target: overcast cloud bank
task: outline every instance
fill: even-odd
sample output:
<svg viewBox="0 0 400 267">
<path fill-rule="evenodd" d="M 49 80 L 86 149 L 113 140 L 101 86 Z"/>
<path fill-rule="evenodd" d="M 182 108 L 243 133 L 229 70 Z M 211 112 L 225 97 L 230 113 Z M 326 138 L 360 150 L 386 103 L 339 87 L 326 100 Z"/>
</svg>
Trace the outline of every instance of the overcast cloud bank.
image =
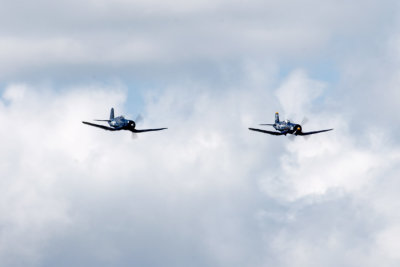
<svg viewBox="0 0 400 267">
<path fill-rule="evenodd" d="M 0 82 L 2 89 L 0 104 L 0 137 L 2 141 L 0 156 L 0 266 L 399 266 L 399 261 L 399 174 L 398 102 L 398 4 L 394 1 L 355 1 L 349 3 L 334 1 L 291 1 L 279 2 L 254 0 L 244 4 L 238 1 L 191 2 L 131 1 L 48 2 L 3 2 L 0 11 Z M 139 140 L 132 140 L 128 132 L 110 133 L 81 124 L 82 120 L 107 118 L 111 106 L 116 107 L 116 112 L 135 119 L 140 105 L 145 119 L 140 127 L 169 127 L 167 131 L 140 135 Z M 276 110 L 284 117 L 300 122 L 304 116 L 309 118 L 304 130 L 335 128 L 332 132 L 294 140 L 249 132 L 248 127 L 272 122 Z"/>
</svg>

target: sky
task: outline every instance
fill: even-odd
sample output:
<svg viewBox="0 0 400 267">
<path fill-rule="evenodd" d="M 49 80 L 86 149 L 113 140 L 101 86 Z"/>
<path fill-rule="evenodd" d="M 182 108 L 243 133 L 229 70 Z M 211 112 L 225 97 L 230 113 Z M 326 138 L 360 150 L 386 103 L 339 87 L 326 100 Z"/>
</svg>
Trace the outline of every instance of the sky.
<svg viewBox="0 0 400 267">
<path fill-rule="evenodd" d="M 400 5 L 394 0 L 315 1 L 273 0 L 195 0 L 191 1 L 129 0 L 48 1 L 0 0 L 0 256 L 0 266 L 266 266 L 289 267 L 318 266 L 400 266 L 400 194 L 400 149 L 400 106 Z M 108 132 L 82 124 L 81 120 L 108 119 L 110 107 L 129 118 L 143 117 L 137 128 L 169 127 L 166 131 L 141 134 L 136 140 L 128 132 Z M 283 118 L 298 122 L 308 118 L 304 131 L 333 128 L 331 132 L 314 135 L 309 138 L 265 135 L 247 130 L 260 124 L 273 122 L 275 111 Z"/>
</svg>

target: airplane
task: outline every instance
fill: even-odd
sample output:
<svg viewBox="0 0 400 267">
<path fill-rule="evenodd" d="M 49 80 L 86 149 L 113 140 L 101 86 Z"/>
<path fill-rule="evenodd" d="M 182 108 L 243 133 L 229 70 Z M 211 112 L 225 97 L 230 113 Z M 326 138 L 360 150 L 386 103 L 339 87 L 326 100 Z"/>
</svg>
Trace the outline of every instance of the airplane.
<svg viewBox="0 0 400 267">
<path fill-rule="evenodd" d="M 253 128 L 249 128 L 249 130 L 260 132 L 273 135 L 284 135 L 291 134 L 295 135 L 304 136 L 320 133 L 330 131 L 334 129 L 318 130 L 319 131 L 303 132 L 302 130 L 302 126 L 299 124 L 293 123 L 288 120 L 280 121 L 279 118 L 279 114 L 277 111 L 275 114 L 275 123 L 273 124 L 259 124 L 262 125 L 272 126 L 278 131 L 270 131 L 259 129 Z"/>
<path fill-rule="evenodd" d="M 114 117 L 114 108 L 111 108 L 110 114 L 110 118 L 107 120 L 94 120 L 97 121 L 101 121 L 108 122 L 108 123 L 110 127 L 102 125 L 92 123 L 84 121 L 81 122 L 84 123 L 84 124 L 100 128 L 106 130 L 111 131 L 128 130 L 132 132 L 133 134 L 145 132 L 156 131 L 167 129 L 167 128 L 144 129 L 138 130 L 140 129 L 136 129 L 136 125 L 135 121 L 126 119 L 122 116 Z"/>
</svg>

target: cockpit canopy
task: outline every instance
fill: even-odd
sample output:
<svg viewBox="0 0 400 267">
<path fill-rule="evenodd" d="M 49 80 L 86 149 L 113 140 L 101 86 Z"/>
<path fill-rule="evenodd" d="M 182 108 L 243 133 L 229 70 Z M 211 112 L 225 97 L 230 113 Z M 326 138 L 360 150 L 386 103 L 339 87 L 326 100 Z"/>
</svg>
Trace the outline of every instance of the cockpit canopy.
<svg viewBox="0 0 400 267">
<path fill-rule="evenodd" d="M 287 124 L 291 122 L 289 120 L 285 120 L 286 125 Z"/>
</svg>

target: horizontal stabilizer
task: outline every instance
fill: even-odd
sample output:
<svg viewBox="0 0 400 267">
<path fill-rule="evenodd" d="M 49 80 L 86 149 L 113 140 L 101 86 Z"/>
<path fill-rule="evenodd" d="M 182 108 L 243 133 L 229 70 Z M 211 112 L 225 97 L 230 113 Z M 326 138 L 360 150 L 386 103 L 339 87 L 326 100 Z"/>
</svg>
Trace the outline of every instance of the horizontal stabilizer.
<svg viewBox="0 0 400 267">
<path fill-rule="evenodd" d="M 99 128 L 106 130 L 113 131 L 119 130 L 121 129 L 117 129 L 109 127 L 102 125 L 95 124 L 83 121 L 81 122 L 84 123 L 84 124 Z"/>
</svg>

